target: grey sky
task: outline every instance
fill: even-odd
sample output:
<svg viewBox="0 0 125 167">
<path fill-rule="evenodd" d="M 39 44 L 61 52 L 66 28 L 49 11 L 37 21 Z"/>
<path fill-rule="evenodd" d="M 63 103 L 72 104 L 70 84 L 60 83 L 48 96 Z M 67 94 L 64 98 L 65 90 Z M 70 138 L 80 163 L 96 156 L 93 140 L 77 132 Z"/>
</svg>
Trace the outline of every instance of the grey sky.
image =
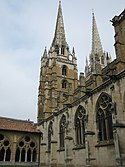
<svg viewBox="0 0 125 167">
<path fill-rule="evenodd" d="M 29 119 L 36 121 L 37 111 L 37 92 L 39 80 L 40 59 L 42 55 L 45 45 L 49 49 L 54 35 L 56 19 L 57 15 L 58 4 L 58 0 L 0 0 L 0 116 L 12 117 L 19 119 Z M 62 0 L 62 6 L 63 12 L 66 37 L 68 43 L 71 51 L 73 46 L 75 47 L 75 50 L 78 61 L 78 66 L 79 72 L 84 70 L 86 56 L 88 57 L 91 51 L 91 19 L 92 7 L 94 10 L 97 24 L 102 43 L 104 50 L 109 51 L 114 59 L 115 57 L 113 43 L 114 45 L 114 30 L 110 21 L 115 15 L 119 15 L 123 10 L 125 6 L 125 0 L 107 0 L 103 1 L 99 0 Z"/>
</svg>

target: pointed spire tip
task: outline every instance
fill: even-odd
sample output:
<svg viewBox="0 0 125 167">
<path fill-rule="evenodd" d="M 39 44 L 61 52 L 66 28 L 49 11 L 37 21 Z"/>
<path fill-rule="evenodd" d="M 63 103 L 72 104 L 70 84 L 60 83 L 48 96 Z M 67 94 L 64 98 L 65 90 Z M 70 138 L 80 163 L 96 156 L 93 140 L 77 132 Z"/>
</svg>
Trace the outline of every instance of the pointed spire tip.
<svg viewBox="0 0 125 167">
<path fill-rule="evenodd" d="M 75 50 L 73 46 L 73 48 L 72 53 L 75 54 Z"/>
<path fill-rule="evenodd" d="M 92 7 L 92 16 L 94 16 L 94 9 Z"/>
<path fill-rule="evenodd" d="M 59 6 L 61 6 L 61 0 L 59 0 Z"/>
</svg>

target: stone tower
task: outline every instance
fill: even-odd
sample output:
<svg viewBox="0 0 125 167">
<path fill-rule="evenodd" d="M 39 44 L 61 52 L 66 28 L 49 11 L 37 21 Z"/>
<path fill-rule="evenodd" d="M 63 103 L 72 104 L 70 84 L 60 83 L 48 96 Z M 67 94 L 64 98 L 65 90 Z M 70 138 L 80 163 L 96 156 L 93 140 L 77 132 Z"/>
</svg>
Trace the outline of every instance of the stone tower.
<svg viewBox="0 0 125 167">
<path fill-rule="evenodd" d="M 107 52 L 103 51 L 103 50 L 99 34 L 97 26 L 95 16 L 93 11 L 92 14 L 92 49 L 89 59 L 89 64 L 87 58 L 86 59 L 85 74 L 87 79 L 93 74 L 99 74 L 101 73 L 101 69 L 105 67 L 106 65 L 107 67 L 107 64 L 111 62 L 111 57 Z"/>
<path fill-rule="evenodd" d="M 74 47 L 72 52 L 71 54 L 66 40 L 64 25 L 62 11 L 61 5 L 61 1 L 59 1 L 59 5 L 56 24 L 55 32 L 53 40 L 50 48 L 48 53 L 46 47 L 43 54 L 41 61 L 40 82 L 39 86 L 38 103 L 38 122 L 56 112 L 72 101 L 73 93 L 73 91 L 77 88 L 78 84 L 78 80 L 77 61 L 75 54 Z"/>
<path fill-rule="evenodd" d="M 115 37 L 114 35 L 115 39 L 115 45 L 114 43 L 117 59 L 118 59 L 122 61 L 125 61 L 125 8 L 124 10 L 119 16 L 115 16 L 112 20 L 113 25 L 115 30 Z"/>
</svg>

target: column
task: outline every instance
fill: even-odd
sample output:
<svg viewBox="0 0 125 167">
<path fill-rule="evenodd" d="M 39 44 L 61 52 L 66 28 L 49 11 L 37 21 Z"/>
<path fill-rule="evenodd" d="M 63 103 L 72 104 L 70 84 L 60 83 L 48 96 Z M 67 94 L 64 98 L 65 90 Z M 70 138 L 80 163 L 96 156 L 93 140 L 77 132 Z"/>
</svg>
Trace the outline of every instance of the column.
<svg viewBox="0 0 125 167">
<path fill-rule="evenodd" d="M 51 141 L 51 164 L 56 164 L 57 162 L 57 141 Z"/>
<path fill-rule="evenodd" d="M 72 165 L 73 155 L 72 154 L 73 142 L 73 138 L 69 136 L 66 136 L 65 139 L 65 160 L 66 166 L 68 166 Z"/>
<path fill-rule="evenodd" d="M 41 143 L 40 150 L 40 164 L 42 165 L 46 165 L 46 143 Z"/>
</svg>

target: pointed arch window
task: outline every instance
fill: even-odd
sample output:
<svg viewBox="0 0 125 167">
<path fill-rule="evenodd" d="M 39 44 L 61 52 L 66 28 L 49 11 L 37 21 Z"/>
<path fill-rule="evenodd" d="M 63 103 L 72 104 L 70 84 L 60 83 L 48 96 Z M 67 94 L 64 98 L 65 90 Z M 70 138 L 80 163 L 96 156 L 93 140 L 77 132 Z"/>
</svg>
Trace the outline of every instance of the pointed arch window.
<svg viewBox="0 0 125 167">
<path fill-rule="evenodd" d="M 101 58 L 101 63 L 104 64 L 104 55 L 102 55 Z"/>
<path fill-rule="evenodd" d="M 65 46 L 62 46 L 61 49 L 61 54 L 64 55 L 65 51 Z"/>
<path fill-rule="evenodd" d="M 53 124 L 54 123 L 50 122 L 48 128 L 48 151 L 51 151 L 51 141 L 53 133 Z"/>
<path fill-rule="evenodd" d="M 57 45 L 56 44 L 55 49 L 56 53 L 59 54 L 59 46 Z"/>
<path fill-rule="evenodd" d="M 10 161 L 11 155 L 11 144 L 8 138 L 2 134 L 0 134 L 0 161 Z"/>
<path fill-rule="evenodd" d="M 62 88 L 66 89 L 67 87 L 67 81 L 66 80 L 62 80 Z"/>
<path fill-rule="evenodd" d="M 113 135 L 112 120 L 112 113 L 114 108 L 113 107 L 114 103 L 113 105 L 112 99 L 108 94 L 104 93 L 102 93 L 98 99 L 96 105 L 96 120 L 97 124 L 98 136 L 98 142 L 108 141 L 113 139 Z"/>
<path fill-rule="evenodd" d="M 78 146 L 82 146 L 85 145 L 85 124 L 86 116 L 86 112 L 83 106 L 79 106 L 76 112 L 75 117 L 75 129 L 76 139 L 76 143 Z"/>
<path fill-rule="evenodd" d="M 64 65 L 62 67 L 62 75 L 66 76 L 67 74 L 67 67 L 68 66 Z"/>
<path fill-rule="evenodd" d="M 17 162 L 36 162 L 37 158 L 35 157 L 37 157 L 37 153 L 36 148 L 37 147 L 35 142 L 32 140 L 30 136 L 26 136 L 22 138 L 18 143 L 16 147 L 16 151 L 15 160 Z"/>
<path fill-rule="evenodd" d="M 64 140 L 65 138 L 66 124 L 66 117 L 67 116 L 63 115 L 60 121 L 60 134 L 59 132 L 60 137 L 59 135 L 60 141 L 60 149 L 64 149 L 65 148 L 65 144 Z"/>
</svg>

